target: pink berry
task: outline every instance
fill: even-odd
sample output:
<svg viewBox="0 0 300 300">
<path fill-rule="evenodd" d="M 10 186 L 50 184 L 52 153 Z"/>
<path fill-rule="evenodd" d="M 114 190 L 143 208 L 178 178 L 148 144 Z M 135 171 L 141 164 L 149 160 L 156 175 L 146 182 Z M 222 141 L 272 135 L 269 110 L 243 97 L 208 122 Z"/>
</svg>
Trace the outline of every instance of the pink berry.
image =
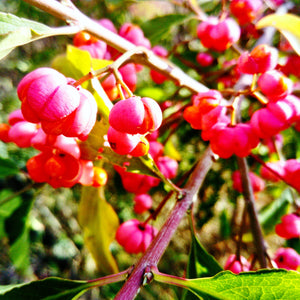
<svg viewBox="0 0 300 300">
<path fill-rule="evenodd" d="M 219 20 L 218 18 L 214 17 L 209 17 L 204 21 L 203 21 L 198 25 L 197 30 L 197 34 L 200 40 L 204 47 L 214 50 L 222 52 L 229 48 L 232 44 L 238 41 L 240 37 L 240 28 L 238 24 L 231 18 L 227 18 L 223 20 Z"/>
<path fill-rule="evenodd" d="M 85 139 L 92 128 L 96 120 L 97 108 L 93 95 L 80 87 L 75 88 L 71 85 L 75 80 L 65 78 L 61 73 L 49 68 L 40 68 L 26 75 L 21 81 L 18 87 L 18 93 L 19 97 L 22 102 L 21 108 L 25 119 L 30 122 L 37 123 L 41 123 L 43 129 L 46 133 L 55 135 L 64 134 L 68 136 L 78 137 L 81 139 Z"/>
<path fill-rule="evenodd" d="M 240 25 L 243 25 L 249 23 L 255 19 L 259 14 L 259 13 L 262 8 L 263 4 L 261 0 L 232 0 L 230 3 L 230 10 L 233 15 L 237 18 Z"/>
<path fill-rule="evenodd" d="M 279 268 L 283 268 L 289 270 L 297 270 L 297 269 L 300 265 L 300 255 L 292 248 L 279 248 L 274 255 L 274 260 Z"/>
<path fill-rule="evenodd" d="M 265 94 L 270 100 L 275 101 L 285 98 L 288 95 L 292 93 L 293 86 L 293 82 L 288 78 L 279 72 L 275 70 L 271 70 L 262 74 L 259 78 L 257 83 L 261 90 L 263 94 Z"/>
<path fill-rule="evenodd" d="M 18 109 L 14 111 L 9 114 L 8 118 L 8 122 L 11 126 L 18 122 L 23 121 L 25 121 L 25 119 L 22 113 L 21 109 Z"/>
<path fill-rule="evenodd" d="M 23 148 L 31 147 L 31 142 L 32 138 L 36 135 L 38 130 L 36 124 L 25 121 L 20 121 L 22 122 L 18 122 L 11 126 L 10 131 L 9 129 L 8 136 L 10 141 L 15 143 L 18 147 Z"/>
<path fill-rule="evenodd" d="M 284 168 L 285 162 L 281 161 L 276 161 L 278 162 L 268 162 L 267 161 L 266 166 L 262 166 L 261 171 L 260 170 L 261 175 L 264 179 L 269 180 L 273 182 L 277 182 L 281 180 L 285 175 L 285 170 Z M 273 170 L 275 172 L 270 171 L 269 169 Z M 278 174 L 279 176 L 275 175 Z"/>
<path fill-rule="evenodd" d="M 300 56 L 296 55 L 289 55 L 285 64 L 281 67 L 281 71 L 288 76 L 292 74 L 293 75 L 300 78 Z"/>
<path fill-rule="evenodd" d="M 211 54 L 203 52 L 202 53 L 198 53 L 196 57 L 196 61 L 203 67 L 207 67 L 211 65 L 212 65 L 212 64 L 214 60 L 214 58 Z"/>
<path fill-rule="evenodd" d="M 254 48 L 251 52 L 245 52 L 239 57 L 238 62 L 238 69 L 240 72 L 248 74 L 263 73 L 273 69 L 276 67 L 278 59 L 278 51 L 276 48 L 263 44 L 264 45 L 259 45 Z"/>
<path fill-rule="evenodd" d="M 298 215 L 294 214 L 286 214 L 288 215 L 284 215 L 281 219 L 281 223 L 277 224 L 275 228 L 275 232 L 280 236 L 286 239 L 299 238 L 300 236 L 300 218 Z"/>
<path fill-rule="evenodd" d="M 144 213 L 152 207 L 152 198 L 150 195 L 146 194 L 136 194 L 134 198 L 134 209 L 135 213 L 140 214 Z"/>
<path fill-rule="evenodd" d="M 228 258 L 225 264 L 224 269 L 225 270 L 229 270 L 236 274 L 238 274 L 241 272 L 250 270 L 250 264 L 244 256 L 240 256 L 238 260 L 235 254 L 231 254 Z"/>
<path fill-rule="evenodd" d="M 140 141 L 140 135 L 138 134 L 132 135 L 134 134 L 129 134 L 125 132 L 121 132 L 116 130 L 112 127 L 110 126 L 108 130 L 107 135 L 108 141 L 112 149 L 117 153 L 121 155 L 129 154 L 137 145 Z"/>
<path fill-rule="evenodd" d="M 143 46 L 149 49 L 151 48 L 151 46 L 150 42 L 147 38 L 146 39 L 142 30 L 139 26 L 129 23 L 124 23 L 121 27 L 119 31 L 119 35 L 136 45 L 139 46 Z"/>
<path fill-rule="evenodd" d="M 150 71 L 150 75 L 153 81 L 157 84 L 161 84 L 168 79 L 167 78 L 165 75 L 164 75 L 152 69 Z M 157 45 L 152 48 L 153 53 L 160 57 L 165 58 L 168 56 L 168 50 L 162 46 L 158 45 Z"/>
<path fill-rule="evenodd" d="M 258 144 L 259 140 L 252 127 L 248 124 L 240 123 L 232 127 L 228 126 L 223 126 L 214 129 L 210 137 L 210 142 L 211 148 L 214 153 L 218 155 L 222 158 L 228 158 L 234 154 L 240 157 L 244 157 L 250 154 L 251 150 L 255 148 Z"/>
<path fill-rule="evenodd" d="M 107 49 L 107 44 L 104 42 L 99 40 L 99 41 L 90 44 L 84 45 L 79 46 L 78 48 L 82 50 L 87 51 L 89 52 L 92 58 L 100 59 L 104 59 Z"/>
<path fill-rule="evenodd" d="M 70 155 L 78 159 L 80 158 L 80 149 L 78 144 L 75 138 L 67 137 L 63 135 L 48 135 L 41 129 L 43 128 L 39 128 L 35 136 L 31 139 L 31 143 L 32 147 L 41 151 L 48 151 L 57 150 L 63 153 L 69 154 Z"/>
<path fill-rule="evenodd" d="M 253 191 L 254 193 L 264 190 L 265 186 L 265 183 L 263 179 L 262 179 L 254 173 L 253 172 L 249 172 L 249 176 Z M 233 189 L 241 193 L 243 192 L 242 181 L 240 171 L 236 170 L 238 171 L 234 171 L 232 175 L 233 185 Z"/>
<path fill-rule="evenodd" d="M 157 229 L 152 226 L 148 224 L 144 225 L 139 221 L 135 219 L 132 219 L 121 224 L 117 231 L 116 235 L 116 239 L 119 244 L 123 246 L 126 252 L 136 254 L 141 252 L 145 252 L 148 247 L 157 233 Z"/>
<path fill-rule="evenodd" d="M 109 116 L 109 122 L 112 127 L 117 130 L 121 132 L 125 132 L 131 134 L 145 134 L 151 131 L 155 131 L 161 125 L 162 119 L 162 113 L 160 108 L 158 104 L 152 99 L 146 97 L 142 98 L 135 96 L 117 102 L 112 109 Z"/>
<path fill-rule="evenodd" d="M 125 190 L 131 193 L 140 194 L 144 194 L 148 192 L 151 188 L 156 186 L 160 183 L 160 179 L 151 176 L 129 172 L 128 172 L 121 167 L 117 166 L 114 166 L 115 170 L 118 172 L 121 177 L 122 183 Z"/>
<path fill-rule="evenodd" d="M 162 156 L 158 158 L 157 158 L 156 162 L 159 169 L 163 175 L 167 178 L 172 179 L 176 177 L 178 168 L 178 164 L 177 161 L 167 156 Z"/>
<path fill-rule="evenodd" d="M 285 171 L 284 178 L 285 182 L 293 187 L 299 192 L 300 190 L 300 184 L 299 180 L 300 172 L 300 162 L 296 159 L 289 159 L 285 161 L 284 170 Z"/>
</svg>

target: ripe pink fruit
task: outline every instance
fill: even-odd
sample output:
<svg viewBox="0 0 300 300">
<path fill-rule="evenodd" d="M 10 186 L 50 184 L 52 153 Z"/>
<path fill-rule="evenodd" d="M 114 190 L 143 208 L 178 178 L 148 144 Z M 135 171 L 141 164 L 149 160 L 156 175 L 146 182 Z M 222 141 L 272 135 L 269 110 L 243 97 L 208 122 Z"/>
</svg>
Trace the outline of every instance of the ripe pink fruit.
<svg viewBox="0 0 300 300">
<path fill-rule="evenodd" d="M 9 140 L 10 142 L 14 142 L 18 147 L 23 148 L 31 147 L 31 142 L 32 138 L 36 135 L 38 130 L 36 124 L 25 121 L 20 121 L 22 122 L 18 122 L 11 126 L 11 127 L 8 133 Z"/>
<path fill-rule="evenodd" d="M 167 156 L 162 156 L 156 159 L 156 163 L 159 169 L 163 175 L 167 178 L 172 179 L 176 177 L 178 168 L 178 164 L 177 161 Z"/>
<path fill-rule="evenodd" d="M 85 139 L 92 128 L 96 120 L 97 108 L 95 100 L 91 93 L 79 87 L 76 88 L 72 86 L 73 79 L 68 79 L 54 69 L 48 68 L 40 68 L 28 74 L 23 78 L 18 86 L 17 92 L 19 97 L 22 102 L 21 108 L 25 119 L 30 122 L 35 123 L 40 123 L 45 133 L 58 135 L 63 134 L 67 136 L 78 137 L 81 139 Z"/>
<path fill-rule="evenodd" d="M 239 57 L 238 62 L 238 69 L 240 72 L 248 74 L 263 73 L 273 69 L 276 67 L 278 59 L 278 51 L 276 48 L 263 44 L 264 45 L 259 45 L 254 48 L 251 52 L 245 52 Z"/>
<path fill-rule="evenodd" d="M 80 149 L 78 144 L 75 138 L 67 137 L 63 135 L 48 135 L 41 129 L 43 128 L 39 128 L 35 136 L 31 139 L 31 143 L 32 147 L 41 151 L 48 151 L 57 150 L 63 153 L 69 154 L 70 155 L 78 159 L 80 158 Z"/>
<path fill-rule="evenodd" d="M 139 221 L 135 219 L 132 219 L 121 224 L 117 231 L 116 235 L 116 239 L 121 246 L 123 246 L 126 252 L 136 254 L 141 252 L 145 252 L 148 247 L 157 233 L 157 229 L 152 226 L 148 224 L 144 225 Z"/>
<path fill-rule="evenodd" d="M 274 256 L 274 260 L 279 268 L 283 268 L 289 270 L 297 270 L 297 269 L 300 265 L 300 255 L 292 248 L 279 248 L 276 252 Z"/>
<path fill-rule="evenodd" d="M 249 172 L 249 176 L 252 187 L 254 193 L 262 191 L 265 187 L 265 183 L 263 179 L 258 176 L 254 173 L 253 172 Z M 242 181 L 240 171 L 236 170 L 238 171 L 234 171 L 232 175 L 233 184 L 233 188 L 237 191 L 241 193 L 243 192 Z"/>
<path fill-rule="evenodd" d="M 218 18 L 214 17 L 209 17 L 204 21 L 203 21 L 198 25 L 197 30 L 197 34 L 200 40 L 204 47 L 214 50 L 222 52 L 229 48 L 232 44 L 238 41 L 240 37 L 240 28 L 238 24 L 231 18 L 227 18 L 223 20 L 219 20 Z"/>
<path fill-rule="evenodd" d="M 110 126 L 107 133 L 108 142 L 109 142 L 111 148 L 117 153 L 121 155 L 129 154 L 137 145 L 140 141 L 140 135 L 138 134 L 129 134 L 125 132 L 121 132 L 116 130 L 112 127 Z"/>
<path fill-rule="evenodd" d="M 124 188 L 127 192 L 138 194 L 144 194 L 148 192 L 151 188 L 156 186 L 160 183 L 160 179 L 151 176 L 129 172 L 128 172 L 123 168 L 118 166 L 114 166 L 115 169 L 119 174 L 121 176 L 122 184 Z"/>
<path fill-rule="evenodd" d="M 146 39 L 142 30 L 139 26 L 129 23 L 124 23 L 119 30 L 119 35 L 136 45 L 139 46 L 143 46 L 149 49 L 151 48 L 151 44 L 149 40 L 147 38 Z"/>
<path fill-rule="evenodd" d="M 152 206 L 152 198 L 150 195 L 146 194 L 137 194 L 139 195 L 135 195 L 134 200 L 134 212 L 138 214 L 141 214 L 145 212 L 151 208 Z"/>
<path fill-rule="evenodd" d="M 260 170 L 261 175 L 264 179 L 269 180 L 273 182 L 277 182 L 281 180 L 281 178 L 284 178 L 285 174 L 285 170 L 284 168 L 285 162 L 281 161 L 276 161 L 278 162 L 268 162 L 266 163 L 266 167 L 264 166 L 262 166 L 261 171 Z M 279 175 L 281 177 L 276 176 L 273 172 L 268 169 L 269 168 Z"/>
<path fill-rule="evenodd" d="M 257 110 L 252 116 L 250 122 L 255 132 L 259 137 L 264 139 L 269 138 L 290 127 L 292 123 L 295 119 L 295 107 L 292 107 L 291 102 L 284 100 L 280 100 L 276 102 L 271 102 L 264 108 Z"/>
<path fill-rule="evenodd" d="M 271 70 L 262 74 L 259 78 L 257 83 L 261 90 L 263 94 L 265 94 L 270 100 L 275 101 L 285 98 L 288 95 L 292 93 L 293 87 L 293 82 L 288 78 L 281 73 L 275 70 Z"/>
<path fill-rule="evenodd" d="M 237 18 L 240 25 L 243 25 L 249 23 L 255 19 L 258 15 L 260 11 L 262 8 L 263 4 L 261 0 L 232 0 L 230 3 L 230 10 L 233 15 Z"/>
<path fill-rule="evenodd" d="M 300 56 L 296 55 L 289 55 L 285 64 L 281 69 L 282 72 L 287 75 L 287 76 L 292 74 L 293 75 L 300 78 Z"/>
<path fill-rule="evenodd" d="M 281 223 L 277 224 L 275 227 L 275 231 L 279 236 L 284 238 L 286 239 L 299 238 L 300 236 L 300 218 L 298 215 L 294 214 L 286 214 L 288 215 L 284 215 L 281 219 Z"/>
<path fill-rule="evenodd" d="M 112 127 L 116 130 L 126 133 L 133 134 L 145 134 L 151 131 L 155 131 L 161 125 L 162 119 L 162 114 L 161 110 L 159 106 L 153 99 L 145 97 L 141 98 L 137 96 L 133 96 L 124 100 L 118 101 L 113 107 L 110 113 L 109 118 L 109 122 Z"/>
<path fill-rule="evenodd" d="M 240 256 L 238 260 L 235 254 L 231 254 L 228 258 L 225 264 L 224 269 L 225 270 L 229 270 L 236 274 L 238 274 L 241 272 L 249 271 L 251 266 L 250 264 L 244 256 Z"/>
<path fill-rule="evenodd" d="M 224 126 L 214 129 L 210 137 L 210 142 L 211 148 L 214 153 L 218 155 L 222 158 L 228 158 L 234 154 L 240 157 L 244 157 L 250 154 L 251 150 L 255 148 L 258 144 L 259 140 L 257 136 L 252 128 L 249 124 L 240 123 L 232 127 L 228 126 Z"/>
<path fill-rule="evenodd" d="M 8 122 L 11 126 L 18 122 L 23 121 L 25 121 L 25 119 L 22 113 L 21 109 L 18 109 L 14 111 L 9 114 L 8 118 Z"/>
<path fill-rule="evenodd" d="M 196 61 L 203 67 L 207 67 L 211 65 L 212 65 L 212 64 L 214 60 L 214 58 L 211 54 L 203 52 L 202 53 L 198 53 L 196 57 Z"/>
<path fill-rule="evenodd" d="M 300 190 L 300 183 L 299 179 L 300 173 L 300 163 L 298 160 L 294 159 L 288 159 L 290 160 L 286 160 L 284 168 L 285 173 L 284 178 L 285 182 L 293 187 L 299 192 Z"/>
</svg>

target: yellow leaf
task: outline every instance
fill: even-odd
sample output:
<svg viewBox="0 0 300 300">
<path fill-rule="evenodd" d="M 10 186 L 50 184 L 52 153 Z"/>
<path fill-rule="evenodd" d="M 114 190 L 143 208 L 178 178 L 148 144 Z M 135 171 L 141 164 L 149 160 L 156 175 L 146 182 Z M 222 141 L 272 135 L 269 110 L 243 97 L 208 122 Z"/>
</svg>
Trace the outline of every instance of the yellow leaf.
<svg viewBox="0 0 300 300">
<path fill-rule="evenodd" d="M 292 14 L 285 14 L 281 15 L 277 14 L 270 14 L 260 20 L 259 21 L 255 26 L 259 29 L 266 27 L 270 27 L 268 26 L 274 27 L 282 33 L 289 42 L 297 54 L 300 55 L 300 17 L 297 16 Z"/>
<path fill-rule="evenodd" d="M 99 272 L 105 275 L 118 272 L 117 264 L 113 256 L 110 251 L 110 244 L 114 241 L 116 232 L 119 225 L 119 220 L 116 213 L 110 204 L 105 200 L 103 187 L 99 188 L 89 187 L 83 187 L 79 207 L 78 218 L 79 222 L 83 229 L 85 245 L 89 250 L 95 261 Z"/>
</svg>

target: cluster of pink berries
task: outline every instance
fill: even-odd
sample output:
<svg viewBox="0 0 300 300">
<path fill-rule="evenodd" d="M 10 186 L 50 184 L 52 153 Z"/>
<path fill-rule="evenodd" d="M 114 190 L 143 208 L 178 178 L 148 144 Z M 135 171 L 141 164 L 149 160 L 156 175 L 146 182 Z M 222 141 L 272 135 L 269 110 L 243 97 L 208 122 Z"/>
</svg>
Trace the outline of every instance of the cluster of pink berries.
<svg viewBox="0 0 300 300">
<path fill-rule="evenodd" d="M 295 249 L 289 247 L 285 248 L 281 247 L 275 252 L 274 257 L 272 261 L 273 266 L 277 268 L 282 268 L 288 270 L 299 270 L 300 264 L 300 256 Z M 235 254 L 231 254 L 227 259 L 224 266 L 224 270 L 229 270 L 238 275 L 241 272 L 246 272 L 251 270 L 252 268 L 250 263 L 245 257 L 241 255 L 238 258 Z"/>
<path fill-rule="evenodd" d="M 109 122 L 110 126 L 107 133 L 108 142 L 113 150 L 117 153 L 122 155 L 129 154 L 133 156 L 142 156 L 148 153 L 149 148 L 149 144 L 145 136 L 147 134 L 156 130 L 160 127 L 162 120 L 162 113 L 158 104 L 152 98 L 133 96 L 123 100 L 121 100 L 114 105 L 109 115 Z"/>
<path fill-rule="evenodd" d="M 8 124 L 1 124 L 1 140 L 5 142 L 13 142 L 20 148 L 33 147 L 41 152 L 28 160 L 26 166 L 30 177 L 36 182 L 46 182 L 55 188 L 62 187 L 70 187 L 78 183 L 95 186 L 104 185 L 107 179 L 107 173 L 101 168 L 95 167 L 92 161 L 82 160 L 78 140 L 85 140 L 96 122 L 97 106 L 95 100 L 91 93 L 86 90 L 74 85 L 75 81 L 50 68 L 39 68 L 25 76 L 20 82 L 17 89 L 18 96 L 22 103 L 21 108 L 11 113 L 8 119 Z"/>
<path fill-rule="evenodd" d="M 136 214 L 141 214 L 149 210 L 152 206 L 152 198 L 148 193 L 151 188 L 156 186 L 160 183 L 160 179 L 147 175 L 127 172 L 126 169 L 119 166 L 115 166 L 116 171 L 120 174 L 123 186 L 125 190 L 131 193 L 134 193 L 134 210 Z M 116 239 L 124 248 L 128 253 L 135 253 L 144 252 L 158 231 L 153 226 L 146 224 L 134 219 L 122 223 L 117 232 Z M 163 145 L 155 140 L 149 140 L 150 147 L 149 152 L 153 158 L 162 174 L 167 178 L 172 179 L 176 176 L 178 167 L 177 161 L 167 156 L 163 156 Z"/>
<path fill-rule="evenodd" d="M 185 109 L 183 117 L 191 124 L 192 128 L 202 130 L 202 134 L 201 135 L 203 139 L 209 141 L 213 152 L 220 156 L 222 158 L 228 158 L 234 154 L 241 157 L 247 156 L 251 151 L 254 148 L 258 145 L 259 139 L 250 124 L 240 123 L 234 126 L 231 126 L 230 118 L 227 115 L 227 109 L 225 101 L 222 97 L 221 93 L 215 90 L 211 90 L 207 92 L 200 93 L 193 97 L 193 105 Z"/>
</svg>

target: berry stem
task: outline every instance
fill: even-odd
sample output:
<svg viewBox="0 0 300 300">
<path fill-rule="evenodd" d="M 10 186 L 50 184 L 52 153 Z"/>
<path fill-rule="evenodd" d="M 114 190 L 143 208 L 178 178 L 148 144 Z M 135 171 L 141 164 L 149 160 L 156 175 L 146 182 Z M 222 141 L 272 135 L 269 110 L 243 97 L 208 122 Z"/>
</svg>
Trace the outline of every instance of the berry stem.
<svg viewBox="0 0 300 300">
<path fill-rule="evenodd" d="M 245 157 L 237 157 L 238 166 L 241 173 L 243 192 L 246 207 L 250 220 L 250 225 L 254 241 L 254 245 L 256 248 L 256 254 L 262 269 L 267 267 L 266 254 L 266 247 L 262 232 L 262 230 L 258 220 L 258 215 L 255 204 L 255 200 L 253 191 L 249 176 L 249 171 L 247 162 Z"/>
<path fill-rule="evenodd" d="M 109 284 L 118 282 L 123 281 L 125 281 L 131 271 L 131 268 L 121 272 L 103 277 L 97 278 L 98 279 L 89 280 L 88 283 L 92 283 L 93 285 L 91 286 L 92 288 L 97 287 L 103 286 Z"/>
<path fill-rule="evenodd" d="M 198 163 L 195 168 L 184 188 L 185 195 L 181 201 L 177 201 L 168 218 L 148 248 L 145 253 L 137 263 L 128 279 L 114 299 L 117 300 L 122 300 L 124 299 L 129 300 L 134 299 L 140 289 L 145 271 L 147 267 L 152 266 L 156 267 L 178 226 L 180 222 L 193 202 L 206 176 L 212 165 L 212 158 L 211 160 L 212 153 L 209 147 L 207 149 Z"/>
</svg>

